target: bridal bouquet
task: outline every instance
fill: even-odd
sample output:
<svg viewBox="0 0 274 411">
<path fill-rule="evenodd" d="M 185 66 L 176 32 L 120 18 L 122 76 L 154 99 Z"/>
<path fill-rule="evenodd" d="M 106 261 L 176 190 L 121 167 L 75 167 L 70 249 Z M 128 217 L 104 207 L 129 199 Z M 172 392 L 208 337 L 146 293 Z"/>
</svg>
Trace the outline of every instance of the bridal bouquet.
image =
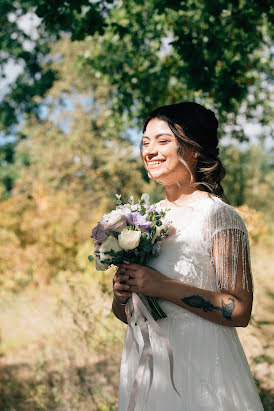
<svg viewBox="0 0 274 411">
<path fill-rule="evenodd" d="M 128 203 L 123 204 L 121 200 L 121 195 L 116 194 L 116 209 L 104 215 L 102 219 L 92 231 L 91 237 L 95 243 L 96 270 L 105 271 L 109 266 L 124 262 L 136 263 L 141 265 L 145 265 L 149 257 L 158 254 L 162 243 L 169 236 L 170 224 L 164 219 L 167 209 L 163 210 L 154 205 L 150 205 L 149 195 L 144 193 L 138 203 L 134 204 L 134 197 L 130 196 Z M 150 308 L 152 316 L 155 320 L 166 317 L 156 298 L 144 296 Z M 93 256 L 89 256 L 90 261 L 94 260 Z"/>
</svg>

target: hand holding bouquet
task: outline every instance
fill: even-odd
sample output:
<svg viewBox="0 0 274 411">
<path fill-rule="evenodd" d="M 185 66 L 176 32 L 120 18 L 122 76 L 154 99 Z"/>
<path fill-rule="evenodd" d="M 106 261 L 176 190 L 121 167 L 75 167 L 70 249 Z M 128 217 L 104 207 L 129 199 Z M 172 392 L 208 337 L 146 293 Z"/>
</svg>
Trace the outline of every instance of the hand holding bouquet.
<svg viewBox="0 0 274 411">
<path fill-rule="evenodd" d="M 143 194 L 139 202 L 134 205 L 134 198 L 131 196 L 128 203 L 123 204 L 120 195 L 116 194 L 117 199 L 116 204 L 116 209 L 104 215 L 102 219 L 92 231 L 92 237 L 95 243 L 96 268 L 101 271 L 106 270 L 112 264 L 116 265 L 123 262 L 136 263 L 141 265 L 145 265 L 149 257 L 159 253 L 161 245 L 169 234 L 170 224 L 164 219 L 167 210 L 161 209 L 154 205 L 150 205 L 149 194 Z M 153 316 L 155 320 L 166 317 L 155 297 L 145 297 L 150 307 Z M 89 256 L 91 262 L 93 257 Z"/>
</svg>

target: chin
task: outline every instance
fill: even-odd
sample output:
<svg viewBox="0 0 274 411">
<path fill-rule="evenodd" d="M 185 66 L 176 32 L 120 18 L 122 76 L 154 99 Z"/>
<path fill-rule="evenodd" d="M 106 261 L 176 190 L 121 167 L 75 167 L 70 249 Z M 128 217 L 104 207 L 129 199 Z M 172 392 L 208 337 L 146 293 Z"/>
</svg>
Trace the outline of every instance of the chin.
<svg viewBox="0 0 274 411">
<path fill-rule="evenodd" d="M 151 180 L 164 184 L 165 180 L 165 176 L 163 176 L 160 172 L 159 174 L 155 173 L 153 173 L 155 174 L 151 173 L 149 174 L 148 175 L 148 176 Z"/>
</svg>

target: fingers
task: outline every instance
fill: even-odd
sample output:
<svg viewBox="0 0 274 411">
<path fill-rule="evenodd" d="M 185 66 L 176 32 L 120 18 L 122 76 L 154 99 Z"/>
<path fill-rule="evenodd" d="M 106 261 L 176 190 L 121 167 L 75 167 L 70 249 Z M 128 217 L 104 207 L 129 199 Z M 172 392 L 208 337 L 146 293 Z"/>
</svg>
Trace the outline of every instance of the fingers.
<svg viewBox="0 0 274 411">
<path fill-rule="evenodd" d="M 119 267 L 123 269 L 134 271 L 138 270 L 140 267 L 140 265 L 132 263 L 127 264 L 123 263 L 119 264 L 118 263 L 118 267 Z"/>
<path fill-rule="evenodd" d="M 127 285 L 132 286 L 136 286 L 137 285 L 136 280 L 137 279 L 128 279 L 126 282 Z"/>
<path fill-rule="evenodd" d="M 133 278 L 135 278 L 136 274 L 136 271 L 126 267 L 124 268 L 118 268 L 116 275 L 123 274 Z"/>
<path fill-rule="evenodd" d="M 129 278 L 129 276 L 124 274 L 116 274 L 113 279 L 113 290 L 117 296 L 120 295 L 126 296 L 125 294 L 129 289 L 129 285 L 128 285 L 124 282 L 127 281 Z"/>
<path fill-rule="evenodd" d="M 132 292 L 129 290 L 129 286 L 128 286 L 124 284 L 120 284 L 116 283 L 113 289 L 113 291 L 114 295 L 119 298 L 120 297 L 124 299 L 125 298 L 130 298 L 132 296 Z"/>
<path fill-rule="evenodd" d="M 126 302 L 128 298 L 131 298 L 132 296 L 132 292 L 115 292 L 114 295 L 122 301 L 120 302 Z"/>
<path fill-rule="evenodd" d="M 130 286 L 126 284 L 122 284 L 118 282 L 116 282 L 113 287 L 113 290 L 116 291 L 128 291 L 130 287 Z"/>
<path fill-rule="evenodd" d="M 131 280 L 127 281 L 127 284 L 129 288 L 128 289 L 131 293 L 134 292 L 138 293 L 142 292 L 142 288 L 139 287 L 137 283 L 133 280 L 129 281 Z"/>
<path fill-rule="evenodd" d="M 132 296 L 132 292 L 137 292 L 136 280 L 135 278 L 136 274 L 136 270 L 134 268 L 140 267 L 136 264 L 122 264 L 121 266 L 120 264 L 114 277 L 113 278 L 113 291 L 116 297 L 121 298 L 131 298 Z"/>
<path fill-rule="evenodd" d="M 125 270 L 118 268 L 114 277 L 113 278 L 113 292 L 114 296 L 118 298 L 121 302 L 122 303 L 126 303 L 127 300 L 132 297 L 132 292 L 129 290 L 130 286 L 126 284 L 126 282 L 129 278 L 129 277 L 126 273 L 125 275 Z"/>
<path fill-rule="evenodd" d="M 136 271 L 127 270 L 125 271 L 125 275 L 126 275 L 131 278 L 136 278 Z"/>
<path fill-rule="evenodd" d="M 116 274 L 114 277 L 114 282 L 118 282 L 125 281 L 129 279 L 129 276 L 126 274 Z"/>
</svg>

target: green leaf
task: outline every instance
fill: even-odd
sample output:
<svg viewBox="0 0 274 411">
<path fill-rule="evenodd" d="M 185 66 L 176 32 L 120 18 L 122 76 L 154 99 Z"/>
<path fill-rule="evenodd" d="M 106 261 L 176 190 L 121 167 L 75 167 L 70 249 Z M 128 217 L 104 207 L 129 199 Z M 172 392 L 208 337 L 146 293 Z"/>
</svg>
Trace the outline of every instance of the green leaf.
<svg viewBox="0 0 274 411">
<path fill-rule="evenodd" d="M 111 233 L 113 236 L 114 237 L 118 240 L 118 235 L 119 237 L 120 233 L 119 231 L 111 231 Z"/>
</svg>

